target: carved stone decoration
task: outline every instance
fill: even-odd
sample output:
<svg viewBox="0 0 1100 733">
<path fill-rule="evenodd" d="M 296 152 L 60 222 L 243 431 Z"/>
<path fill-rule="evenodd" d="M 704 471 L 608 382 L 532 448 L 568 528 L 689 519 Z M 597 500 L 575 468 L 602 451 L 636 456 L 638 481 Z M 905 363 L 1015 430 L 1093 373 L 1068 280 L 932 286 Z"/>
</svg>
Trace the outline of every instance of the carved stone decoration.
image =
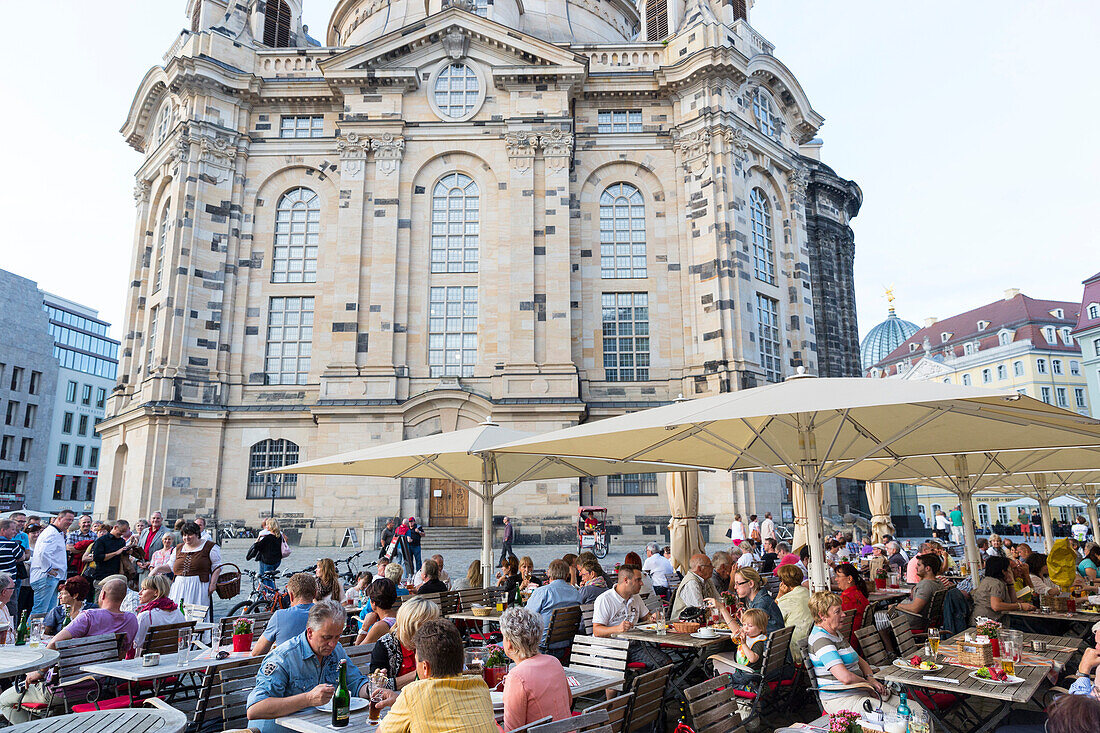
<svg viewBox="0 0 1100 733">
<path fill-rule="evenodd" d="M 676 141 L 676 145 L 680 153 L 685 171 L 699 173 L 706 169 L 709 164 L 709 155 L 711 148 L 712 130 L 705 128 L 695 132 L 680 136 Z"/>
<path fill-rule="evenodd" d="M 469 46 L 469 37 L 465 34 L 458 30 L 452 30 L 442 37 L 442 43 L 444 50 L 451 59 L 456 61 L 461 59 L 467 55 Z"/>
<path fill-rule="evenodd" d="M 539 145 L 543 150 L 548 170 L 559 171 L 568 166 L 573 151 L 574 137 L 572 133 L 567 133 L 557 128 L 539 136 Z"/>
<path fill-rule="evenodd" d="M 139 180 L 135 185 L 133 193 L 135 204 L 139 204 L 148 202 L 151 190 L 151 183 L 148 181 Z"/>
<path fill-rule="evenodd" d="M 472 13 L 476 13 L 476 4 L 475 0 L 445 0 L 442 4 L 443 9 L 451 8 L 452 7 Z"/>
<path fill-rule="evenodd" d="M 809 175 L 808 170 L 804 167 L 798 167 L 788 172 L 786 176 L 788 192 L 793 203 L 797 205 L 803 205 L 806 201 L 806 193 L 809 181 Z"/>
<path fill-rule="evenodd" d="M 760 87 L 760 82 L 751 80 L 747 82 L 742 94 L 743 105 L 745 109 L 751 111 L 754 103 L 757 92 Z"/>
<path fill-rule="evenodd" d="M 536 136 L 526 131 L 504 132 L 503 137 L 512 168 L 519 172 L 525 172 L 530 169 L 534 158 L 537 141 Z"/>
<path fill-rule="evenodd" d="M 341 177 L 348 180 L 362 180 L 367 155 L 370 148 L 370 140 L 354 132 L 338 137 L 337 145 L 341 159 Z"/>
<path fill-rule="evenodd" d="M 749 156 L 749 145 L 748 138 L 743 129 L 739 127 L 733 128 L 724 128 L 723 133 L 724 142 L 728 150 L 732 151 L 737 160 L 743 163 L 747 161 Z"/>
<path fill-rule="evenodd" d="M 230 168 L 236 156 L 236 149 L 225 137 L 204 135 L 198 138 L 201 163 L 224 168 Z"/>
<path fill-rule="evenodd" d="M 391 133 L 384 133 L 381 137 L 372 139 L 371 146 L 375 153 L 376 169 L 379 174 L 385 176 L 391 175 L 397 170 L 404 153 L 405 143 L 404 138 L 395 136 Z"/>
</svg>

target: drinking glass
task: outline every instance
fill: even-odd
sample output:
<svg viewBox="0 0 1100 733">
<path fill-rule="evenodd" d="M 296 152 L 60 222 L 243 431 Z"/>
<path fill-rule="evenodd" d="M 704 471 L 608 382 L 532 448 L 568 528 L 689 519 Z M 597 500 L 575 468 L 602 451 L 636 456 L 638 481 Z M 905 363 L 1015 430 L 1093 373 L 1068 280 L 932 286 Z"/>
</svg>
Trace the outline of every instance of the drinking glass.
<svg viewBox="0 0 1100 733">
<path fill-rule="evenodd" d="M 44 634 L 44 621 L 41 619 L 36 619 L 31 623 L 29 643 L 30 647 L 35 648 L 40 646 L 42 642 Z"/>
<path fill-rule="evenodd" d="M 189 655 L 192 639 L 192 633 L 190 629 L 180 629 L 177 638 L 178 641 L 177 646 L 180 665 L 186 665 L 189 661 Z"/>
<path fill-rule="evenodd" d="M 908 725 L 908 733 L 931 733 L 931 718 L 929 712 L 922 708 L 914 706 L 911 710 L 911 713 Z"/>
<path fill-rule="evenodd" d="M 1022 646 L 1022 632 L 1009 630 L 1007 631 L 1002 631 L 1000 635 L 1001 659 L 1001 663 L 1002 669 L 1008 674 L 1015 675 L 1015 664 L 1020 661 Z"/>
<path fill-rule="evenodd" d="M 928 628 L 927 633 L 928 645 L 934 662 L 939 650 L 941 637 L 940 636 L 940 629 L 936 628 Z"/>
<path fill-rule="evenodd" d="M 372 678 L 369 685 L 370 693 L 369 718 L 370 723 L 377 723 L 380 717 L 380 713 L 381 709 L 378 704 L 381 700 L 383 691 L 391 689 L 391 684 L 388 679 L 385 680 Z"/>
<path fill-rule="evenodd" d="M 663 606 L 659 606 L 654 612 L 654 618 L 656 625 L 656 632 L 658 636 L 667 636 L 667 626 L 665 618 L 665 614 Z"/>
</svg>

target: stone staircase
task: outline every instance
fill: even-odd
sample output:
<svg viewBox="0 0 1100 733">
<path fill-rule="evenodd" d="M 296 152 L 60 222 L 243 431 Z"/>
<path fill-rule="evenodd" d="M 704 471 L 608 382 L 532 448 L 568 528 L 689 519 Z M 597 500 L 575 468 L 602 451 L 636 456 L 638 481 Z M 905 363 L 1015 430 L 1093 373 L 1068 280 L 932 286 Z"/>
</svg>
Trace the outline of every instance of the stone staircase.
<svg viewBox="0 0 1100 733">
<path fill-rule="evenodd" d="M 481 527 L 425 527 L 425 535 L 422 541 L 422 553 L 426 555 L 437 551 L 463 549 L 476 549 L 481 547 Z"/>
</svg>

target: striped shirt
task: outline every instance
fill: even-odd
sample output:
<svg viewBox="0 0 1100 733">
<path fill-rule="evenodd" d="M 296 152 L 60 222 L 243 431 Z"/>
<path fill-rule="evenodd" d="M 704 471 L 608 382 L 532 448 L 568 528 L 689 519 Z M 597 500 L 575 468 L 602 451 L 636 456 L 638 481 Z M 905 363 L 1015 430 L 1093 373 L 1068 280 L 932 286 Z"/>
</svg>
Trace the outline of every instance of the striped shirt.
<svg viewBox="0 0 1100 733">
<path fill-rule="evenodd" d="M 378 727 L 378 733 L 498 733 L 491 698 L 487 687 L 481 678 L 467 676 L 458 676 L 417 680 L 405 686 L 393 706 Z"/>
<path fill-rule="evenodd" d="M 13 539 L 0 537 L 0 572 L 4 572 L 9 574 L 14 580 L 16 577 L 16 565 L 24 560 L 24 548 L 20 543 Z"/>
<path fill-rule="evenodd" d="M 827 688 L 841 684 L 829 670 L 839 663 L 855 674 L 861 674 L 858 655 L 847 640 L 834 635 L 814 624 L 807 639 L 809 654 L 820 689 L 819 697 L 823 700 L 833 696 L 853 694 L 848 689 L 835 692 L 828 692 Z"/>
</svg>

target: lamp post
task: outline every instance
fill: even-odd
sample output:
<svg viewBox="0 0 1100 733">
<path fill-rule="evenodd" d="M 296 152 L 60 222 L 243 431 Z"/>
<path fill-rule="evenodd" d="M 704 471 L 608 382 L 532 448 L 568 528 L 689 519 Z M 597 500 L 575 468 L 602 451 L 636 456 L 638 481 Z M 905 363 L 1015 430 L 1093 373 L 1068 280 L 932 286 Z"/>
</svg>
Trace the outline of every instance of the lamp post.
<svg viewBox="0 0 1100 733">
<path fill-rule="evenodd" d="M 275 502 L 278 491 L 278 484 L 274 479 L 268 483 L 268 490 L 271 500 L 271 506 L 270 517 L 274 520 Z"/>
</svg>

